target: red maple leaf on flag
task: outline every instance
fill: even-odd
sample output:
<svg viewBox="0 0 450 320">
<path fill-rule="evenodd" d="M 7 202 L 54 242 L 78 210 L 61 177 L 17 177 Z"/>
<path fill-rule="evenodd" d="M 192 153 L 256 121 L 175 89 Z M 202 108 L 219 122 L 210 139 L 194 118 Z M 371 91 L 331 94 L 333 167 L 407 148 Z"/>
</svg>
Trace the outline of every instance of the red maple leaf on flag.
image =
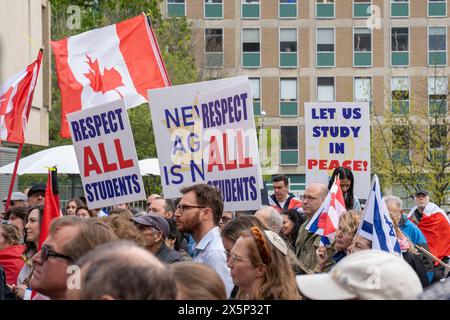
<svg viewBox="0 0 450 320">
<path fill-rule="evenodd" d="M 116 89 L 119 87 L 124 86 L 122 82 L 122 77 L 118 71 L 113 67 L 109 69 L 105 68 L 103 74 L 101 72 L 98 64 L 98 60 L 92 60 L 87 54 L 86 56 L 88 60 L 87 62 L 90 68 L 89 73 L 83 74 L 89 79 L 91 88 L 96 92 L 102 92 L 103 94 L 109 91 L 114 90 L 123 98 L 120 92 Z"/>
</svg>

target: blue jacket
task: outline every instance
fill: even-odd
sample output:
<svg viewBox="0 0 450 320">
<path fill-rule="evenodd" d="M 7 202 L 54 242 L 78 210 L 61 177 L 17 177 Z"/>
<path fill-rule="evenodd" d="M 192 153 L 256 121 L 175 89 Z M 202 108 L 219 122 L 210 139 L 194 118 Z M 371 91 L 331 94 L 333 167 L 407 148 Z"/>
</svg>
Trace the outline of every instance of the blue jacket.
<svg viewBox="0 0 450 320">
<path fill-rule="evenodd" d="M 405 215 L 402 215 L 401 220 L 400 218 L 399 226 L 401 230 L 415 245 L 418 244 L 427 244 L 426 238 L 425 237 L 421 231 L 413 222 L 408 219 L 407 219 Z"/>
</svg>

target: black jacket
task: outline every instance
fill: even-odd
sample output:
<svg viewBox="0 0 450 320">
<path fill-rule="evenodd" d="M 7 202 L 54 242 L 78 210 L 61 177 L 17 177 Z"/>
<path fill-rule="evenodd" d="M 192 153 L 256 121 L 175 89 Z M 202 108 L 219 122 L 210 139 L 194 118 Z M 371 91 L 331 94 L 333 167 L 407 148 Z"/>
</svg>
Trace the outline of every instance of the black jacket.
<svg viewBox="0 0 450 320">
<path fill-rule="evenodd" d="M 421 282 L 423 288 L 427 288 L 430 284 L 425 268 L 424 264 L 420 256 L 407 251 L 406 252 L 402 252 L 403 257 L 406 262 L 412 267 L 418 276 Z"/>
<path fill-rule="evenodd" d="M 161 262 L 170 264 L 176 262 L 185 260 L 183 256 L 179 252 L 172 249 L 166 246 L 164 242 L 163 242 L 161 246 L 158 250 L 155 255 Z"/>
</svg>

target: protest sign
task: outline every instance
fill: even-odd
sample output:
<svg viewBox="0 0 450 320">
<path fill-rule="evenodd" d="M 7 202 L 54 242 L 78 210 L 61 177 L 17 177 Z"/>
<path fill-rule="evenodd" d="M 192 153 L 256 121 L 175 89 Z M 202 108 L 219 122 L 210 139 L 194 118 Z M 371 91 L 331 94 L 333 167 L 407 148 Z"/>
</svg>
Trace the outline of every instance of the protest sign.
<svg viewBox="0 0 450 320">
<path fill-rule="evenodd" d="M 260 189 L 261 179 L 252 101 L 248 77 L 238 77 L 228 79 L 218 80 L 159 89 L 149 90 L 149 100 L 160 166 L 161 178 L 165 198 L 181 197 L 180 188 L 198 183 L 207 183 L 217 186 L 222 192 L 225 210 L 246 210 L 259 209 L 261 205 Z"/>
<path fill-rule="evenodd" d="M 99 208 L 107 206 L 146 199 L 145 191 L 140 172 L 132 133 L 127 113 L 123 101 L 118 101 L 109 103 L 67 115 L 72 140 L 77 157 L 81 178 L 89 209 Z"/>
<path fill-rule="evenodd" d="M 317 182 L 328 184 L 328 180 L 334 169 L 341 166 L 350 169 L 354 175 L 354 194 L 361 199 L 366 199 L 369 193 L 370 181 L 370 131 L 369 104 L 365 102 L 339 102 L 335 103 L 305 103 L 305 134 L 306 156 L 306 184 Z"/>
</svg>

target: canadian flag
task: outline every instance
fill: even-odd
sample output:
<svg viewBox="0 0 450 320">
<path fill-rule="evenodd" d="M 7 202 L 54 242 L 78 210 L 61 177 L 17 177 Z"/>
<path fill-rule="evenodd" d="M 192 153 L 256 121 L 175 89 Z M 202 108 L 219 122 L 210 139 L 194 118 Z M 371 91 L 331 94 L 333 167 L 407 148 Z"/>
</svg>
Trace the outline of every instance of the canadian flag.
<svg viewBox="0 0 450 320">
<path fill-rule="evenodd" d="M 40 49 L 37 60 L 26 68 L 7 80 L 0 88 L 0 141 L 5 141 L 17 143 L 24 143 L 25 137 L 25 129 L 27 124 L 34 92 L 42 59 L 43 53 Z"/>
<path fill-rule="evenodd" d="M 93 30 L 61 40 L 51 42 L 55 58 L 58 81 L 62 100 L 61 123 L 61 137 L 70 138 L 70 132 L 68 128 L 66 114 L 112 101 L 123 99 L 127 108 L 131 108 L 147 102 L 147 90 L 157 88 L 169 86 L 170 82 L 159 49 L 152 27 L 143 13 L 142 15 L 102 28 Z"/>
</svg>

